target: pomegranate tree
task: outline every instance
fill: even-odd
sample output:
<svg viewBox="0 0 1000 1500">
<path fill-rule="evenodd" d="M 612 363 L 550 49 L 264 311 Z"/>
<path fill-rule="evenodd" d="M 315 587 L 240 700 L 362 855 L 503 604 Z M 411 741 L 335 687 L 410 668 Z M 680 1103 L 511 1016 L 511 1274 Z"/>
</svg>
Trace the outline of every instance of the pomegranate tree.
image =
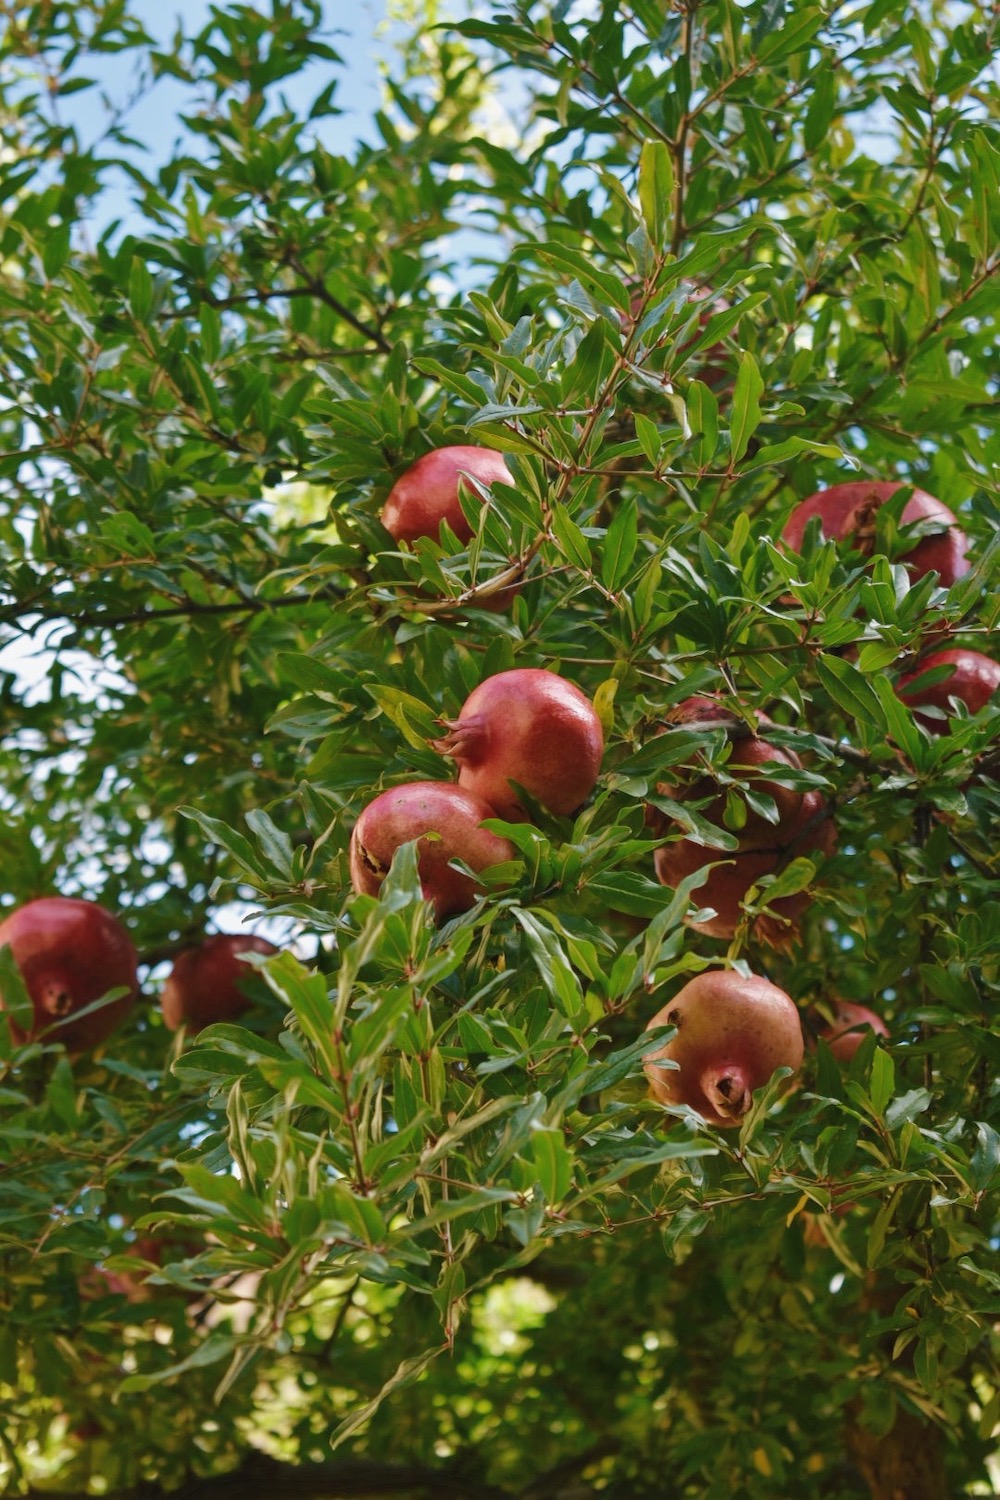
<svg viewBox="0 0 1000 1500">
<path fill-rule="evenodd" d="M 861 480 L 839 484 L 815 493 L 794 507 L 782 533 L 783 542 L 794 551 L 800 551 L 808 523 L 815 517 L 819 517 L 823 538 L 836 541 L 850 539 L 854 547 L 870 556 L 875 548 L 875 518 L 878 511 L 903 485 L 899 481 L 881 482 Z M 937 528 L 935 533 L 918 540 L 906 554 L 904 562 L 915 580 L 932 570 L 937 572 L 942 586 L 949 587 L 968 570 L 967 539 L 951 510 L 935 497 L 920 489 L 914 489 L 902 512 L 902 526 L 928 521 Z"/>
<path fill-rule="evenodd" d="M 453 445 L 434 449 L 421 457 L 397 479 L 388 496 L 382 512 L 382 523 L 396 541 L 412 542 L 421 537 L 439 538 L 441 523 L 445 521 L 461 542 L 468 542 L 474 533 L 461 507 L 459 496 L 463 478 L 468 477 L 487 487 L 498 481 L 511 484 L 512 476 L 502 455 L 490 449 L 469 445 Z M 471 485 L 465 485 L 466 493 L 474 494 Z"/>
<path fill-rule="evenodd" d="M 0 945 L 9 945 L 33 1005 L 33 1021 L 27 1031 L 8 1018 L 14 1041 L 21 1042 L 45 1032 L 75 1054 L 95 1047 L 109 1037 L 130 1010 L 138 990 L 136 950 L 126 929 L 111 913 L 93 901 L 56 896 L 39 898 L 15 910 L 0 925 Z M 86 1016 L 71 1019 L 113 989 L 125 988 L 126 994 Z"/>
<path fill-rule="evenodd" d="M 961 647 L 933 652 L 921 660 L 916 669 L 904 675 L 897 684 L 897 693 L 923 722 L 935 728 L 943 727 L 939 718 L 921 713 L 922 708 L 933 707 L 950 717 L 953 713 L 951 699 L 963 702 L 970 713 L 976 713 L 988 703 L 1000 687 L 1000 664 L 979 652 Z"/>
<path fill-rule="evenodd" d="M 709 970 L 689 981 L 649 1022 L 647 1029 L 668 1025 L 676 1027 L 676 1035 L 644 1059 L 644 1067 L 653 1095 L 660 1103 L 693 1107 L 711 1126 L 737 1127 L 752 1105 L 752 1093 L 766 1084 L 778 1067 L 799 1068 L 805 1051 L 798 1009 L 786 992 L 761 976 L 746 977 L 732 970 Z M 658 1066 L 664 1062 L 676 1063 L 676 1067 Z"/>
<path fill-rule="evenodd" d="M 675 888 L 683 879 L 708 865 L 716 865 L 695 895 L 700 907 L 713 908 L 715 915 L 690 923 L 695 929 L 713 937 L 732 938 L 742 918 L 742 904 L 751 888 L 764 876 L 777 873 L 792 857 L 814 853 L 830 854 L 835 842 L 835 831 L 822 794 L 814 790 L 797 792 L 753 771 L 768 766 L 802 769 L 797 754 L 757 736 L 748 736 L 736 742 L 727 770 L 753 794 L 769 796 L 775 805 L 776 822 L 748 807 L 735 851 L 714 850 L 688 837 L 662 845 L 654 854 L 654 868 L 661 883 Z M 810 899 L 807 892 L 798 892 L 774 901 L 770 915 L 757 918 L 755 932 L 763 941 L 782 947 L 794 930 Z M 708 802 L 703 815 L 716 826 L 723 826 L 728 797 L 711 776 L 700 776 L 680 787 L 660 784 L 658 791 L 678 802 Z M 674 708 L 669 717 L 674 724 L 709 719 L 736 725 L 738 721 L 711 698 L 692 698 Z M 656 834 L 665 834 L 670 826 L 667 816 L 651 807 L 646 820 Z"/>
<path fill-rule="evenodd" d="M 161 998 L 162 1013 L 168 1028 L 175 1030 L 185 1023 L 192 1034 L 213 1023 L 235 1020 L 247 1010 L 250 1003 L 241 983 L 253 973 L 252 965 L 242 956 L 251 952 L 266 955 L 278 952 L 276 946 L 260 936 L 216 934 L 178 955 L 164 986 Z"/>
<path fill-rule="evenodd" d="M 438 923 L 473 906 L 480 891 L 475 880 L 450 865 L 457 858 L 476 872 L 514 858 L 513 844 L 482 827 L 483 822 L 497 815 L 493 807 L 461 787 L 441 782 L 426 781 L 403 784 L 383 792 L 364 809 L 355 826 L 350 843 L 350 871 L 355 892 L 376 895 L 390 867 L 394 853 L 402 844 L 418 839 L 418 871 L 424 898 L 433 903 Z"/>
<path fill-rule="evenodd" d="M 599 773 L 604 747 L 602 727 L 590 700 L 572 683 L 553 672 L 531 668 L 511 670 L 490 676 L 471 693 L 455 721 L 444 721 L 449 733 L 434 744 L 440 752 L 454 758 L 459 768 L 458 785 L 489 803 L 497 815 L 509 821 L 524 821 L 528 817 L 511 783 L 517 783 L 551 813 L 565 817 L 575 812 L 592 792 Z"/>
</svg>

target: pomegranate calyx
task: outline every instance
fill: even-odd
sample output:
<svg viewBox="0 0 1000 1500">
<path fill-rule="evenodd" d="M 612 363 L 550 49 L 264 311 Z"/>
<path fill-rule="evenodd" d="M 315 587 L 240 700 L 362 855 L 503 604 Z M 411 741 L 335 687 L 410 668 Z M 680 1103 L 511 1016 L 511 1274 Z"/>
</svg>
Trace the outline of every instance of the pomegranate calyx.
<svg viewBox="0 0 1000 1500">
<path fill-rule="evenodd" d="M 752 1089 L 744 1069 L 736 1064 L 725 1064 L 711 1069 L 705 1075 L 702 1081 L 705 1094 L 715 1111 L 721 1116 L 728 1119 L 739 1120 L 748 1112 L 752 1104 Z"/>
<path fill-rule="evenodd" d="M 439 720 L 449 733 L 432 742 L 432 747 L 441 754 L 448 756 L 460 764 L 473 765 L 483 760 L 487 751 L 489 735 L 482 715 L 473 715 L 461 720 Z"/>
<path fill-rule="evenodd" d="M 69 1015 L 74 1008 L 72 988 L 65 978 L 57 973 L 40 980 L 39 987 L 41 1008 L 46 1014 L 59 1018 Z"/>
</svg>

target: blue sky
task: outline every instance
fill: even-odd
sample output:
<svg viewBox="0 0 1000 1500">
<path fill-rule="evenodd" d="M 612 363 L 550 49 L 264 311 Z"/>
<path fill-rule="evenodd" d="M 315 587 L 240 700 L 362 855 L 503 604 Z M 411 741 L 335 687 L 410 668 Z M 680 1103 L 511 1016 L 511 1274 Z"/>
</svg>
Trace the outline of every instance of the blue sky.
<svg viewBox="0 0 1000 1500">
<path fill-rule="evenodd" d="M 336 121 L 324 123 L 322 134 L 327 148 L 348 152 L 356 140 L 373 138 L 372 118 L 382 102 L 379 60 L 388 60 L 391 48 L 386 22 L 386 0 L 322 0 L 328 41 L 343 57 L 343 66 L 335 69 L 338 85 L 335 102 L 342 113 Z M 106 130 L 110 119 L 109 106 L 120 107 L 135 93 L 138 80 L 133 72 L 134 56 L 129 52 L 88 57 L 78 71 L 95 80 L 95 86 L 59 100 L 60 118 L 74 125 L 85 145 L 97 140 Z M 182 128 L 177 114 L 191 107 L 191 92 L 173 79 L 161 78 L 129 108 L 124 124 L 127 133 L 150 149 L 139 161 L 147 172 L 167 157 Z M 201 29 L 210 20 L 211 0 L 133 0 L 130 10 L 164 51 L 180 27 L 188 35 Z M 101 220 L 121 219 L 131 229 L 130 195 L 125 177 L 105 193 L 100 212 Z M 330 65 L 324 60 L 294 79 L 295 92 L 314 98 L 330 79 Z M 267 10 L 267 0 L 260 0 L 262 10 Z"/>
</svg>

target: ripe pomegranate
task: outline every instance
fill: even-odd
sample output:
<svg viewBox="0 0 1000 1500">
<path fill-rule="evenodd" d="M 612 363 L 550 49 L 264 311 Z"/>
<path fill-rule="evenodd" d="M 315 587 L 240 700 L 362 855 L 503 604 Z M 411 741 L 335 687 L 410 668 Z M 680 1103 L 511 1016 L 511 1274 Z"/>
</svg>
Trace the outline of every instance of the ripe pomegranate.
<svg viewBox="0 0 1000 1500">
<path fill-rule="evenodd" d="M 760 976 L 746 977 L 734 971 L 708 970 L 689 981 L 649 1022 L 647 1029 L 667 1024 L 677 1027 L 676 1037 L 645 1057 L 644 1067 L 653 1095 L 660 1103 L 691 1106 L 712 1126 L 737 1127 L 752 1105 L 752 1093 L 766 1084 L 779 1066 L 798 1070 L 805 1052 L 798 1010 L 786 992 Z M 678 1064 L 676 1068 L 659 1068 L 656 1062 L 668 1059 Z"/>
<path fill-rule="evenodd" d="M 52 1028 L 51 1037 L 76 1053 L 91 1049 L 108 1038 L 130 1010 L 138 990 L 137 955 L 129 933 L 114 916 L 95 902 L 77 898 L 43 897 L 16 909 L 0 925 L 0 945 L 8 944 L 32 1001 L 34 1014 L 30 1030 L 26 1032 L 8 1017 L 13 1040 L 22 1042 Z M 66 1020 L 113 989 L 127 987 L 128 994 L 78 1020 Z"/>
<path fill-rule="evenodd" d="M 140 1303 L 165 1294 L 176 1295 L 178 1289 L 171 1287 L 152 1287 L 147 1284 L 148 1277 L 153 1273 L 144 1267 L 137 1267 L 135 1271 L 121 1269 L 113 1271 L 103 1265 L 94 1264 L 79 1279 L 80 1292 L 86 1301 L 109 1295 L 123 1296 L 131 1303 Z M 158 1268 L 195 1256 L 205 1245 L 189 1236 L 174 1233 L 158 1235 L 147 1234 L 134 1240 L 116 1253 L 137 1261 L 150 1262 Z"/>
<path fill-rule="evenodd" d="M 800 550 L 808 522 L 815 516 L 819 517 L 824 538 L 837 541 L 851 538 L 854 545 L 866 555 L 872 555 L 875 542 L 875 514 L 902 486 L 901 482 L 853 481 L 836 485 L 816 493 L 799 503 L 793 510 L 782 533 L 784 544 L 796 551 Z M 942 586 L 949 587 L 968 571 L 967 540 L 954 515 L 941 501 L 920 489 L 914 489 L 902 512 L 902 524 L 907 525 L 922 521 L 934 522 L 942 528 L 940 532 L 923 538 L 905 556 L 906 565 L 914 580 L 933 570 L 937 572 Z"/>
<path fill-rule="evenodd" d="M 738 716 L 716 697 L 709 695 L 693 695 L 670 707 L 665 716 L 666 723 L 673 726 L 681 726 L 693 723 L 718 723 L 733 727 L 741 722 Z M 766 722 L 763 716 L 759 716 L 762 722 Z"/>
<path fill-rule="evenodd" d="M 897 693 L 923 722 L 936 729 L 942 728 L 941 720 L 921 713 L 920 708 L 928 706 L 938 708 L 950 717 L 953 712 L 950 701 L 953 697 L 963 702 L 971 713 L 976 713 L 987 704 L 1000 687 L 1000 664 L 980 653 L 967 648 L 954 648 L 935 652 L 923 658 L 916 670 L 903 676 L 897 684 Z M 927 683 L 927 674 L 938 668 L 951 668 L 937 681 Z"/>
<path fill-rule="evenodd" d="M 461 542 L 468 542 L 474 534 L 459 504 L 460 482 L 464 476 L 470 476 L 486 487 L 498 481 L 511 484 L 512 478 L 503 456 L 490 449 L 467 445 L 455 445 L 434 449 L 424 455 L 402 474 L 392 487 L 382 512 L 382 523 L 396 541 L 412 542 L 421 536 L 439 540 L 441 522 L 445 521 Z M 470 485 L 466 486 L 468 493 L 475 494 Z"/>
<path fill-rule="evenodd" d="M 754 768 L 771 762 L 798 769 L 801 763 L 794 752 L 752 735 L 736 742 L 728 768 L 754 792 L 769 795 L 776 804 L 778 819 L 776 824 L 748 809 L 745 824 L 738 832 L 739 846 L 734 852 L 711 849 L 688 838 L 659 847 L 654 854 L 654 868 L 661 883 L 673 887 L 702 867 L 721 861 L 695 895 L 700 906 L 715 908 L 715 916 L 690 925 L 710 936 L 732 938 L 742 918 L 741 903 L 752 885 L 766 875 L 775 873 L 791 858 L 812 853 L 830 854 L 836 839 L 832 819 L 823 816 L 825 803 L 819 791 L 797 792 L 752 774 Z M 810 899 L 808 891 L 775 900 L 772 915 L 756 919 L 755 934 L 777 948 L 786 945 Z M 661 784 L 659 789 L 676 801 L 703 801 L 716 793 L 704 812 L 709 821 L 722 826 L 727 798 L 711 777 L 704 776 L 681 788 Z M 674 723 L 714 717 L 734 725 L 739 722 L 712 698 L 691 698 L 676 706 L 669 716 Z M 658 809 L 651 808 L 646 820 L 657 836 L 665 833 L 670 824 Z"/>
<path fill-rule="evenodd" d="M 459 785 L 489 803 L 498 816 L 509 821 L 525 821 L 527 816 L 510 784 L 516 781 L 554 815 L 567 816 L 575 812 L 594 790 L 603 754 L 603 731 L 591 703 L 577 687 L 554 672 L 530 668 L 509 670 L 489 677 L 469 695 L 456 721 L 444 721 L 449 734 L 434 743 L 437 750 L 454 758 L 459 768 Z"/>
<path fill-rule="evenodd" d="M 871 1029 L 879 1036 L 888 1037 L 888 1029 L 882 1019 L 870 1009 L 857 1003 L 838 999 L 834 1006 L 834 1020 L 817 1033 L 827 1044 L 831 1053 L 838 1062 L 849 1063 L 861 1044 L 866 1030 Z"/>
<path fill-rule="evenodd" d="M 165 983 L 161 998 L 161 1008 L 166 1025 L 173 1031 L 185 1024 L 193 1035 L 209 1024 L 235 1020 L 247 1010 L 250 1004 L 240 982 L 254 973 L 252 967 L 241 955 L 248 953 L 272 954 L 278 951 L 274 944 L 259 936 L 218 934 L 179 954 Z"/>
<path fill-rule="evenodd" d="M 477 872 L 515 857 L 513 844 L 481 827 L 482 822 L 497 815 L 486 801 L 455 785 L 432 781 L 404 784 L 383 792 L 362 811 L 353 831 L 350 846 L 351 881 L 356 892 L 377 895 L 396 850 L 405 843 L 418 838 L 418 870 L 424 898 L 433 903 L 438 922 L 470 908 L 477 898 L 477 882 L 449 866 L 456 857 Z"/>
</svg>

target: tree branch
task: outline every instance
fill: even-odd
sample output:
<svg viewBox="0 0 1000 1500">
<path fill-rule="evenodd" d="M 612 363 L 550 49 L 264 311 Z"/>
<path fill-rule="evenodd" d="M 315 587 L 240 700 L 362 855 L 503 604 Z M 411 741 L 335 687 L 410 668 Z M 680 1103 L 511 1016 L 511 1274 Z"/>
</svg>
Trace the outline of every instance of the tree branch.
<svg viewBox="0 0 1000 1500">
<path fill-rule="evenodd" d="M 247 1496 L 278 1500 L 351 1500 L 355 1497 L 407 1496 L 414 1500 L 435 1500 L 439 1497 L 467 1500 L 474 1493 L 478 1500 L 510 1500 L 510 1492 L 458 1471 L 436 1470 L 417 1465 L 392 1464 L 350 1458 L 317 1465 L 285 1464 L 262 1454 L 252 1454 L 236 1470 L 200 1478 L 191 1477 L 178 1488 L 167 1490 L 156 1484 L 141 1484 L 131 1489 L 107 1493 L 104 1500 L 246 1500 Z M 89 1493 L 60 1491 L 60 1500 L 93 1500 Z M 28 1500 L 51 1500 L 51 1491 L 28 1490 Z"/>
<path fill-rule="evenodd" d="M 103 610 L 84 610 L 74 613 L 58 608 L 43 610 L 31 606 L 27 609 L 20 601 L 0 611 L 0 624 L 16 622 L 29 612 L 43 621 L 64 621 L 68 624 L 83 627 L 111 628 L 131 624 L 145 624 L 168 618 L 250 613 L 260 613 L 268 610 L 310 604 L 330 598 L 342 599 L 346 596 L 344 592 L 327 587 L 314 593 L 300 592 L 276 598 L 258 598 L 222 603 L 207 603 L 189 600 L 175 606 L 140 609 L 115 615 Z"/>
</svg>

